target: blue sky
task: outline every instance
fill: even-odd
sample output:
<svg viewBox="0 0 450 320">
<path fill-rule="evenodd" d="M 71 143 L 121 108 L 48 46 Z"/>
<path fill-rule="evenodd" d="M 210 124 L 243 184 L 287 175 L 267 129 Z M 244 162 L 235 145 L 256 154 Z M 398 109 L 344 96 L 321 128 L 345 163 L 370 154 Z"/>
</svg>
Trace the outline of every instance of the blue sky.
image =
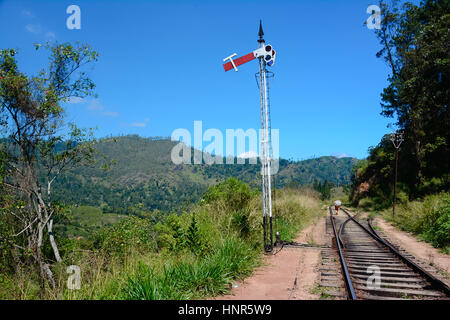
<svg viewBox="0 0 450 320">
<path fill-rule="evenodd" d="M 18 48 L 20 66 L 28 74 L 36 72 L 46 63 L 45 55 L 34 50 L 32 43 L 51 41 L 79 41 L 89 44 L 101 53 L 98 61 L 89 72 L 97 87 L 98 98 L 78 103 L 67 104 L 68 118 L 83 127 L 98 126 L 97 136 L 125 134 L 138 134 L 142 136 L 169 136 L 176 128 L 185 128 L 193 132 L 193 120 L 202 120 L 204 129 L 215 128 L 220 130 L 242 128 L 259 128 L 259 94 L 254 77 L 258 62 L 253 61 L 239 68 L 239 72 L 232 71 L 225 73 L 222 67 L 222 59 L 235 52 L 240 56 L 256 50 L 259 19 L 263 20 L 266 43 L 272 44 L 277 51 L 276 64 L 270 69 L 276 74 L 271 90 L 272 127 L 280 129 L 280 156 L 284 158 L 303 159 L 315 156 L 344 154 L 361 158 L 365 157 L 369 146 L 376 145 L 384 134 L 390 131 L 386 126 L 394 120 L 380 117 L 380 94 L 387 83 L 388 69 L 382 60 L 374 57 L 380 46 L 373 32 L 363 25 L 368 16 L 365 9 L 378 1 L 370 0 L 225 1 L 17 1 L 0 1 L 0 48 Z M 81 9 L 81 30 L 69 30 L 66 26 L 66 7 L 76 3 Z"/>
</svg>

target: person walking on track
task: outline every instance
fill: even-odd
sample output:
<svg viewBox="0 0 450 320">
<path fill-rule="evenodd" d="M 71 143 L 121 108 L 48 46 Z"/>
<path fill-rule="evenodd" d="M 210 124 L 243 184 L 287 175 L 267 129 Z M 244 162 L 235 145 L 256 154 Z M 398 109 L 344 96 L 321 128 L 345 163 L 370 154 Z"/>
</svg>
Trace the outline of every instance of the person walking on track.
<svg viewBox="0 0 450 320">
<path fill-rule="evenodd" d="M 336 212 L 336 215 L 338 215 L 339 209 L 341 205 L 341 201 L 340 200 L 336 200 L 334 203 L 335 208 Z"/>
</svg>

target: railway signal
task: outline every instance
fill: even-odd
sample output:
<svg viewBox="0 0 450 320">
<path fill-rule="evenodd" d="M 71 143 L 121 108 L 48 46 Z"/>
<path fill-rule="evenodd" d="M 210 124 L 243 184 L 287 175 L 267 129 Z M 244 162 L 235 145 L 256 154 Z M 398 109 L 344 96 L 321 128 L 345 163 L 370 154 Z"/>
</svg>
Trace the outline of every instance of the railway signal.
<svg viewBox="0 0 450 320">
<path fill-rule="evenodd" d="M 234 60 L 233 59 L 237 54 L 235 53 L 226 58 L 223 59 L 223 61 L 231 60 L 223 65 L 225 71 L 229 71 L 229 70 L 233 69 L 237 72 L 238 71 L 237 66 L 239 66 L 255 59 L 263 58 L 267 66 L 272 66 L 275 60 L 276 52 L 271 45 L 265 45 L 250 53 L 245 55 Z"/>
<path fill-rule="evenodd" d="M 403 136 L 403 132 L 396 130 L 396 132 L 390 134 L 390 139 L 392 142 L 395 148 L 395 169 L 394 186 L 393 207 L 393 216 L 395 216 L 395 212 L 397 193 L 397 187 L 398 167 L 398 151 L 401 144 L 404 141 Z"/>
<path fill-rule="evenodd" d="M 273 66 L 276 56 L 276 52 L 270 44 L 265 45 L 264 34 L 262 27 L 262 22 L 260 21 L 258 36 L 258 48 L 252 52 L 233 60 L 237 54 L 235 53 L 225 58 L 223 66 L 225 71 L 233 69 L 237 72 L 237 67 L 255 59 L 259 59 L 259 73 L 255 74 L 260 92 L 261 137 L 260 153 L 262 184 L 263 232 L 264 242 L 264 248 L 266 252 L 271 252 L 273 248 L 272 206 L 272 191 L 271 170 L 273 153 L 271 133 L 271 125 L 269 96 L 270 80 L 275 75 L 267 70 L 267 66 Z"/>
</svg>

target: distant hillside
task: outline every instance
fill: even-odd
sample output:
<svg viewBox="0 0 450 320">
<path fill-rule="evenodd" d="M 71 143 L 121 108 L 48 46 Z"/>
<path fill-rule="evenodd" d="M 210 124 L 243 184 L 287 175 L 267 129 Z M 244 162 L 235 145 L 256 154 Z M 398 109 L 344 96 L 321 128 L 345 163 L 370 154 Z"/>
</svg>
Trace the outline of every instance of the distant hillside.
<svg viewBox="0 0 450 320">
<path fill-rule="evenodd" d="M 223 180 L 228 177 L 234 176 L 255 187 L 259 187 L 260 179 L 259 172 L 261 166 L 248 164 L 242 165 L 174 165 L 170 158 L 171 150 L 176 143 L 166 139 L 148 139 L 132 135 L 100 140 L 97 145 L 98 156 L 109 160 L 113 159 L 117 162 L 110 169 L 105 171 L 98 166 L 78 168 L 67 173 L 56 181 L 54 185 L 54 194 L 58 199 L 73 204 L 94 206 L 103 208 L 103 212 L 125 213 L 129 212 L 129 208 L 137 206 L 149 210 L 158 209 L 164 211 L 168 211 L 197 200 L 209 186 Z M 351 169 L 358 160 L 353 158 L 339 158 L 329 156 L 297 162 L 281 159 L 279 172 L 275 179 L 276 187 L 282 187 L 292 182 L 302 185 L 312 184 L 315 179 L 322 181 L 327 180 L 336 184 L 346 184 L 350 182 Z"/>
</svg>

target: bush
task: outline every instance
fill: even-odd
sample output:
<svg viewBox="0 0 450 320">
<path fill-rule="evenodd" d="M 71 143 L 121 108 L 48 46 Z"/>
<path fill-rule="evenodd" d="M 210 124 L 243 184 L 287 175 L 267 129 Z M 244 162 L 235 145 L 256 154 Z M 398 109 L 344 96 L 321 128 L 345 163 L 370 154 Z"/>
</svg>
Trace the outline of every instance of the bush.
<svg viewBox="0 0 450 320">
<path fill-rule="evenodd" d="M 255 196 L 259 193 L 233 177 L 209 189 L 202 201 L 180 215 L 155 213 L 144 218 L 133 215 L 123 218 L 113 225 L 107 226 L 97 218 L 106 216 L 99 209 L 84 207 L 73 211 L 78 218 L 87 214 L 84 218 L 83 228 L 95 222 L 98 229 L 86 238 L 56 238 L 64 263 L 52 267 L 58 287 L 46 291 L 47 299 L 95 299 L 185 299 L 200 298 L 227 293 L 232 281 L 249 275 L 259 263 L 262 250 L 261 199 Z M 284 241 L 293 238 L 312 218 L 320 213 L 317 193 L 307 189 L 279 191 L 274 199 L 274 231 L 280 231 Z M 0 297 L 34 298 L 39 290 L 38 273 L 36 278 L 25 276 L 23 280 L 12 276 L 13 270 L 7 270 L 0 260 Z M 82 270 L 82 286 L 80 290 L 66 290 L 65 285 L 67 278 L 64 265 L 77 264 Z M 7 247 L 0 244 L 0 259 L 11 252 Z M 0 236 L 12 232 L 4 228 L 0 214 Z"/>
<path fill-rule="evenodd" d="M 163 222 L 159 222 L 155 227 L 155 229 L 158 235 L 158 244 L 160 248 L 166 247 L 173 251 L 177 251 L 181 250 L 185 248 L 185 235 L 184 231 L 181 217 L 175 214 L 169 214 Z"/>
<path fill-rule="evenodd" d="M 240 211 L 248 209 L 251 200 L 257 193 L 251 189 L 249 185 L 233 177 L 228 179 L 223 182 L 209 188 L 205 194 L 202 199 L 207 203 L 218 202 L 224 205 L 227 211 L 234 212 Z"/>
<path fill-rule="evenodd" d="M 240 236 L 244 237 L 244 238 L 248 236 L 250 232 L 250 229 L 249 214 L 245 212 L 235 212 L 232 217 L 232 224 L 233 226 L 239 234 Z"/>
<path fill-rule="evenodd" d="M 189 249 L 194 253 L 198 255 L 205 253 L 208 249 L 201 236 L 200 233 L 199 227 L 195 218 L 195 214 L 193 214 L 191 220 L 191 222 L 188 229 L 186 233 L 186 243 Z"/>
<path fill-rule="evenodd" d="M 136 249 L 139 251 L 154 250 L 157 248 L 156 235 L 149 220 L 140 218 L 133 216 L 131 216 L 123 219 L 115 225 L 102 229 L 96 234 L 94 244 L 95 247 L 102 250 L 106 253 L 112 255 L 124 255 L 127 250 Z"/>
<path fill-rule="evenodd" d="M 432 243 L 434 247 L 444 248 L 450 246 L 450 194 L 446 194 L 442 196 L 442 197 L 437 209 L 435 210 L 431 210 L 427 216 L 425 222 L 423 237 Z"/>
<path fill-rule="evenodd" d="M 430 242 L 433 246 L 447 250 L 446 248 L 450 247 L 450 193 L 442 193 L 441 194 L 428 196 L 422 201 L 413 201 L 402 204 L 397 207 L 395 217 L 392 217 L 392 211 L 388 210 L 384 211 L 383 215 L 401 229 L 418 235 L 426 241 Z"/>
</svg>

